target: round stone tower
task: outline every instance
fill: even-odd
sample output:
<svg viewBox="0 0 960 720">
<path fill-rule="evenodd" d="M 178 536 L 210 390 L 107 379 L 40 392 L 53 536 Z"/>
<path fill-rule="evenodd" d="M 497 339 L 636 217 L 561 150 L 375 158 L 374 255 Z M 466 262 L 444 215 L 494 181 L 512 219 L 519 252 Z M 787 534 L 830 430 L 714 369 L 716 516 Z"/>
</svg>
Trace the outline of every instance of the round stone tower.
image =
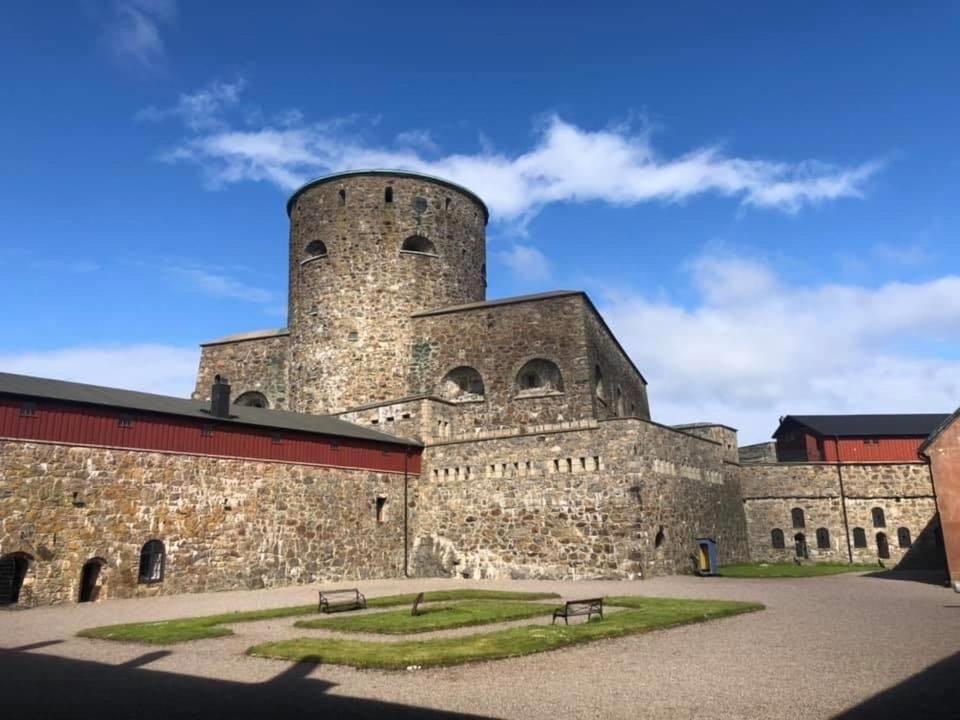
<svg viewBox="0 0 960 720">
<path fill-rule="evenodd" d="M 296 191 L 286 205 L 290 220 L 289 331 L 289 409 L 300 412 L 333 413 L 363 404 L 409 396 L 408 378 L 414 352 L 410 315 L 419 311 L 484 300 L 486 283 L 485 228 L 489 211 L 475 194 L 450 182 L 416 173 L 385 171 L 353 171 L 317 179 Z"/>
</svg>

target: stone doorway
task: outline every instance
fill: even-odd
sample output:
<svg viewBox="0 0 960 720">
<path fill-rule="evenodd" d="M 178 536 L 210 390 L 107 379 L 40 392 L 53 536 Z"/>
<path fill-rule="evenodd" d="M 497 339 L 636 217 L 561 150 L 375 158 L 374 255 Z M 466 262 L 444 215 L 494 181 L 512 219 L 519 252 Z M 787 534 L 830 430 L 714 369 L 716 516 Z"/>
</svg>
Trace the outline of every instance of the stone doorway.
<svg viewBox="0 0 960 720">
<path fill-rule="evenodd" d="M 876 534 L 877 554 L 880 559 L 889 559 L 890 557 L 888 540 L 886 535 L 883 531 Z"/>
<path fill-rule="evenodd" d="M 794 536 L 795 546 L 795 554 L 798 559 L 807 559 L 809 555 L 805 535 L 802 533 L 798 533 Z"/>
<path fill-rule="evenodd" d="M 0 557 L 0 605 L 8 605 L 17 603 L 32 558 L 25 553 L 14 553 Z"/>
<path fill-rule="evenodd" d="M 105 564 L 104 560 L 100 558 L 92 558 L 85 563 L 82 569 L 78 602 L 94 602 L 98 599 L 100 592 L 100 586 L 99 581 L 101 572 Z"/>
</svg>

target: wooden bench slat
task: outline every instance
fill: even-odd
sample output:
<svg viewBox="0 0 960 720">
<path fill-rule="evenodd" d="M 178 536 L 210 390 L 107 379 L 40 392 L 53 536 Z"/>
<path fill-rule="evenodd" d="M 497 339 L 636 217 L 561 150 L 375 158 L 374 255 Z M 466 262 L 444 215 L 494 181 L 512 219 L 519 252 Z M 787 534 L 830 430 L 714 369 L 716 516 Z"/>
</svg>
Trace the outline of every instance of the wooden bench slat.
<svg viewBox="0 0 960 720">
<path fill-rule="evenodd" d="M 587 615 L 589 621 L 593 614 L 598 614 L 602 620 L 603 616 L 603 598 L 593 598 L 589 599 L 566 601 L 563 608 L 554 610 L 551 624 L 554 624 L 558 617 L 564 618 L 566 624 L 569 624 L 569 617 Z"/>
<path fill-rule="evenodd" d="M 356 588 L 351 589 L 343 589 L 324 591 L 319 591 L 318 612 L 329 612 L 333 608 L 348 609 L 365 609 L 367 605 L 365 596 Z M 350 595 L 349 599 L 338 600 L 334 597 L 340 595 Z"/>
</svg>

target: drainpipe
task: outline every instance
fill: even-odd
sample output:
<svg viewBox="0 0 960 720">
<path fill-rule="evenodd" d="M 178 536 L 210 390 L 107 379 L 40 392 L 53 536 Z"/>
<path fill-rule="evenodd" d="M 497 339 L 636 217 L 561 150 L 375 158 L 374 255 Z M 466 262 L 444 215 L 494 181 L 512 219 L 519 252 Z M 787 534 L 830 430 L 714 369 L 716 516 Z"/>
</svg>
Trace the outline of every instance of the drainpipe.
<svg viewBox="0 0 960 720">
<path fill-rule="evenodd" d="M 408 462 L 410 454 L 410 448 L 406 447 L 404 457 L 404 475 L 403 479 L 404 487 L 403 542 L 404 546 L 403 561 L 403 573 L 404 577 L 409 577 L 408 568 L 408 511 L 409 507 L 408 502 Z"/>
<path fill-rule="evenodd" d="M 846 504 L 845 493 L 843 482 L 842 467 L 840 453 L 840 445 L 838 436 L 834 435 L 835 446 L 837 459 L 836 463 L 839 485 L 842 511 L 848 555 L 848 560 L 851 565 L 853 563 L 852 548 Z"/>
</svg>

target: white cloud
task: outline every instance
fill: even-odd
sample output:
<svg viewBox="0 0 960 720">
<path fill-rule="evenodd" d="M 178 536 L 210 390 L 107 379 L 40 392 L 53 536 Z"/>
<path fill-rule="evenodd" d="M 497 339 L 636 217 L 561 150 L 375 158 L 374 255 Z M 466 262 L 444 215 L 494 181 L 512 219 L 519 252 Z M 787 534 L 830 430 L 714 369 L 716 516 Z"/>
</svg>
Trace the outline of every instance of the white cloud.
<svg viewBox="0 0 960 720">
<path fill-rule="evenodd" d="M 169 267 L 170 272 L 184 279 L 193 287 L 210 295 L 256 303 L 271 303 L 274 299 L 274 295 L 270 291 L 247 284 L 240 280 L 223 274 L 195 267 Z"/>
<path fill-rule="evenodd" d="M 213 82 L 204 88 L 193 93 L 181 94 L 173 106 L 166 108 L 147 107 L 137 113 L 136 119 L 155 123 L 168 118 L 177 118 L 191 131 L 198 132 L 224 129 L 226 125 L 223 116 L 226 111 L 237 104 L 245 83 L 244 78 L 239 78 L 232 82 Z M 301 116 L 297 115 L 284 116 L 292 118 Z"/>
<path fill-rule="evenodd" d="M 495 252 L 495 257 L 508 268 L 516 281 L 527 284 L 548 281 L 552 275 L 552 267 L 546 256 L 536 248 L 520 244 L 514 244 L 510 249 Z"/>
<path fill-rule="evenodd" d="M 37 376 L 188 398 L 193 389 L 199 360 L 199 349 L 157 344 L 138 344 L 96 347 L 74 347 L 43 351 L 0 354 L 0 371 Z"/>
<path fill-rule="evenodd" d="M 845 168 L 811 160 L 793 163 L 741 158 L 724 153 L 718 146 L 700 147 L 674 157 L 663 157 L 653 146 L 648 131 L 633 132 L 627 125 L 595 130 L 580 127 L 553 115 L 539 125 L 531 148 L 514 156 L 494 150 L 488 143 L 475 153 L 457 153 L 428 158 L 422 152 L 435 156 L 432 138 L 422 133 L 402 133 L 390 147 L 365 141 L 350 125 L 357 119 L 310 123 L 295 115 L 283 123 L 276 122 L 253 128 L 223 127 L 202 131 L 196 130 L 162 155 L 169 162 L 190 162 L 200 166 L 210 187 L 244 181 L 266 181 L 289 191 L 318 175 L 350 169 L 375 167 L 414 170 L 447 178 L 473 189 L 490 205 L 494 220 L 522 222 L 550 203 L 600 201 L 624 206 L 653 201 L 678 202 L 707 192 L 738 199 L 741 204 L 795 212 L 802 207 L 829 200 L 862 196 L 866 182 L 881 166 L 876 160 Z"/>
<path fill-rule="evenodd" d="M 394 140 L 398 146 L 404 147 L 417 148 L 429 152 L 437 152 L 439 147 L 432 137 L 431 133 L 426 130 L 410 130 L 399 133 Z"/>
<path fill-rule="evenodd" d="M 160 29 L 162 25 L 170 24 L 176 19 L 177 9 L 175 0 L 114 0 L 112 14 L 105 29 L 106 38 L 111 48 L 118 57 L 124 60 L 132 60 L 145 67 L 155 67 L 164 61 L 166 52 Z"/>
<path fill-rule="evenodd" d="M 793 286 L 786 283 L 768 266 L 755 260 L 707 255 L 690 264 L 690 279 L 698 300 L 692 308 L 634 293 L 609 298 L 601 305 L 604 314 L 650 384 L 653 418 L 668 423 L 711 420 L 739 427 L 742 442 L 762 441 L 775 429 L 778 416 L 789 413 L 950 412 L 960 404 L 960 361 L 931 357 L 923 352 L 938 344 L 954 343 L 960 332 L 960 276 L 950 275 L 922 283 L 890 283 L 876 288 L 837 285 Z"/>
</svg>

